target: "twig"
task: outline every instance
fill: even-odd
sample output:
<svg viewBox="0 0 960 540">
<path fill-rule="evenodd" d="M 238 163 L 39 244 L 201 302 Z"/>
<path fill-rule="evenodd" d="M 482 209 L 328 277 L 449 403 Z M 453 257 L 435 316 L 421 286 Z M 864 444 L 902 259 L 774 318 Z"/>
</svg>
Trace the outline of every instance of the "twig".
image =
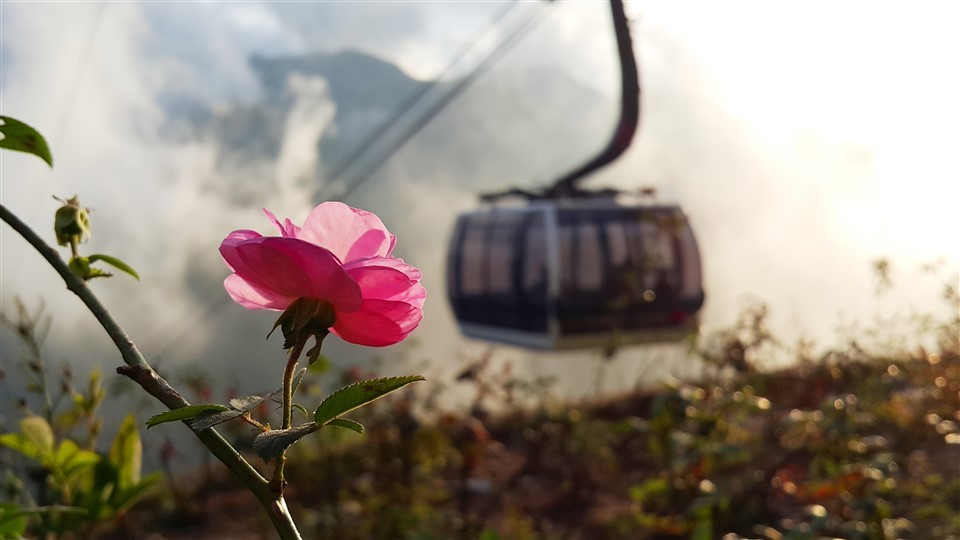
<svg viewBox="0 0 960 540">
<path fill-rule="evenodd" d="M 154 370 L 144 358 L 134 343 L 112 317 L 109 312 L 99 301 L 84 281 L 74 274 L 55 249 L 46 244 L 38 235 L 4 206 L 0 204 L 0 218 L 24 238 L 57 272 L 65 282 L 68 289 L 78 296 L 97 319 L 116 345 L 126 365 L 118 368 L 117 372 L 130 378 L 171 410 L 190 405 L 187 401 L 161 377 Z M 266 479 L 241 456 L 238 451 L 212 427 L 195 433 L 201 441 L 258 499 L 266 510 L 282 540 L 301 540 L 283 497 L 271 491 Z"/>
</svg>

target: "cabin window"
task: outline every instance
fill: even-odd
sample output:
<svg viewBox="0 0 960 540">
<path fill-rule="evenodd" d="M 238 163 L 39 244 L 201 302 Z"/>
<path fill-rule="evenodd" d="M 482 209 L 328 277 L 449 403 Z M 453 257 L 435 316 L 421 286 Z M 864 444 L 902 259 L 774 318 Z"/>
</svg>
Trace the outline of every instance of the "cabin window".
<svg viewBox="0 0 960 540">
<path fill-rule="evenodd" d="M 503 214 L 499 216 L 491 225 L 490 229 L 488 258 L 489 262 L 487 280 L 488 285 L 486 292 L 498 295 L 511 295 L 513 286 L 513 275 L 515 256 L 515 241 L 523 216 Z"/>
<path fill-rule="evenodd" d="M 483 294 L 485 288 L 484 279 L 484 263 L 486 228 L 483 218 L 467 219 L 464 225 L 463 243 L 460 247 L 461 260 L 460 265 L 461 272 L 460 293 L 465 296 L 473 296 Z"/>
<path fill-rule="evenodd" d="M 547 284 L 547 261 L 546 257 L 547 249 L 546 238 L 542 214 L 538 213 L 533 215 L 528 227 L 524 245 L 524 252 L 525 260 L 523 272 L 523 286 L 525 293 L 529 296 L 545 296 Z"/>
</svg>

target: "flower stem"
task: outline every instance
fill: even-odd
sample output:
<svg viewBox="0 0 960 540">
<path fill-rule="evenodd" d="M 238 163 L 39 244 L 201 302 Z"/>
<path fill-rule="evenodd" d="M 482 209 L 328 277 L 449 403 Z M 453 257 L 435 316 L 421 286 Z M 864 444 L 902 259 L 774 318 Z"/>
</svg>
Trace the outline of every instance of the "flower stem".
<svg viewBox="0 0 960 540">
<path fill-rule="evenodd" d="M 288 429 L 292 426 L 293 382 L 299 358 L 305 346 L 305 340 L 299 340 L 290 350 L 288 361 L 284 372 L 283 385 L 283 414 L 282 429 Z"/>
<path fill-rule="evenodd" d="M 128 376 L 170 409 L 177 409 L 190 404 L 161 377 L 152 368 L 129 337 L 82 279 L 75 275 L 54 249 L 48 245 L 30 228 L 0 203 L 0 218 L 24 238 L 57 272 L 65 282 L 68 289 L 78 296 L 97 319 L 113 341 L 126 365 L 117 369 L 118 373 Z M 282 497 L 272 491 L 266 480 L 242 457 L 238 451 L 212 427 L 195 433 L 204 445 L 254 494 L 264 507 L 282 540 L 301 540 L 300 536 Z"/>
<path fill-rule="evenodd" d="M 298 363 L 299 358 L 305 346 L 306 339 L 300 339 L 291 347 L 283 378 L 283 416 L 281 429 L 290 429 L 292 425 L 293 381 Z M 276 464 L 273 477 L 270 483 L 271 488 L 282 496 L 283 490 L 286 484 L 284 477 L 284 471 L 286 460 L 285 451 L 276 457 Z"/>
</svg>

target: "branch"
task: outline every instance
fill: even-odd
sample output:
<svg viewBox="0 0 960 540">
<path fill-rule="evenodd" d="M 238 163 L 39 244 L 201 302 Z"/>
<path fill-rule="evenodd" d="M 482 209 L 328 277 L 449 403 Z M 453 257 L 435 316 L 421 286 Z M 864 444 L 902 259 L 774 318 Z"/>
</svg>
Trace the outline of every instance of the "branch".
<svg viewBox="0 0 960 540">
<path fill-rule="evenodd" d="M 4 206 L 0 204 L 0 218 L 24 238 L 58 273 L 71 291 L 79 297 L 104 328 L 120 352 L 125 365 L 118 368 L 117 372 L 130 378 L 171 410 L 190 405 L 187 401 L 152 368 L 126 333 L 116 322 L 82 279 L 75 275 L 61 258 L 56 250 L 48 245 L 31 229 Z M 284 500 L 270 489 L 267 481 L 240 455 L 238 451 L 212 427 L 195 433 L 201 441 L 260 501 L 283 540 L 301 540 Z"/>
</svg>

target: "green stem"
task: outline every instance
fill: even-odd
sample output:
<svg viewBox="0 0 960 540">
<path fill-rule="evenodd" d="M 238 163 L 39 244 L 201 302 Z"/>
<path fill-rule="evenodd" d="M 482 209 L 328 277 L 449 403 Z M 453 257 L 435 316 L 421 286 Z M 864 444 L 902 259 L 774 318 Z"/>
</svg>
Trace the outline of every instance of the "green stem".
<svg viewBox="0 0 960 540">
<path fill-rule="evenodd" d="M 0 204 L 0 218 L 24 238 L 60 275 L 69 290 L 76 294 L 101 324 L 118 349 L 126 366 L 118 367 L 118 373 L 128 376 L 171 410 L 190 405 L 183 397 L 155 372 L 123 329 L 118 325 L 109 312 L 99 301 L 84 281 L 75 275 L 60 257 L 57 251 L 48 245 L 31 229 L 4 206 Z M 210 428 L 194 433 L 213 455 L 228 467 L 235 476 L 253 493 L 265 508 L 274 526 L 282 540 L 302 540 L 282 496 L 271 489 L 267 481 L 215 429 Z"/>
<path fill-rule="evenodd" d="M 301 340 L 291 348 L 284 374 L 283 383 L 283 414 L 282 429 L 289 429 L 292 425 L 293 386 L 293 381 L 299 358 L 305 346 L 305 340 Z"/>
<path fill-rule="evenodd" d="M 290 429 L 292 425 L 293 381 L 296 371 L 298 360 L 306 343 L 306 339 L 299 340 L 291 347 L 283 378 L 283 416 L 281 429 Z M 284 477 L 284 472 L 286 460 L 285 451 L 276 457 L 276 464 L 273 477 L 270 483 L 272 489 L 276 492 L 282 495 L 286 483 Z"/>
</svg>

